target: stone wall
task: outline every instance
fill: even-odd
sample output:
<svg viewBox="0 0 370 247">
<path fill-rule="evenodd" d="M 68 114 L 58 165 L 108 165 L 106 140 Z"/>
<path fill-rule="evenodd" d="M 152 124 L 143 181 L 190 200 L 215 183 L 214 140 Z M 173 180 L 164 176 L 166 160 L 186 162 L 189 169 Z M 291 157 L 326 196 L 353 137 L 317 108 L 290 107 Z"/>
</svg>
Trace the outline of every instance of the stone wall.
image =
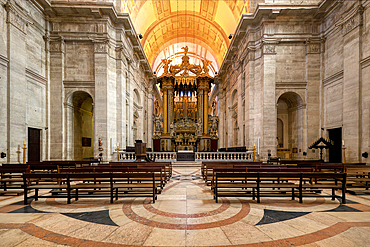
<svg viewBox="0 0 370 247">
<path fill-rule="evenodd" d="M 348 162 L 367 161 L 360 156 L 364 152 L 369 152 L 370 141 L 369 80 L 370 67 L 369 31 L 369 1 L 353 1 L 304 1 L 306 8 L 302 9 L 301 1 L 284 1 L 290 8 L 282 7 L 282 1 L 265 1 L 263 9 L 256 8 L 256 12 L 251 15 L 244 15 L 232 41 L 231 46 L 220 69 L 220 86 L 219 95 L 225 95 L 228 99 L 235 88 L 242 88 L 239 77 L 243 72 L 245 80 L 245 92 L 241 102 L 245 99 L 245 111 L 238 107 L 238 114 L 246 117 L 239 124 L 240 129 L 245 125 L 245 135 L 246 143 L 247 148 L 251 149 L 260 142 L 260 159 L 266 159 L 269 149 L 274 157 L 277 153 L 276 140 L 276 118 L 285 119 L 289 127 L 284 136 L 284 148 L 296 148 L 297 152 L 292 154 L 292 158 L 306 158 L 315 159 L 319 158 L 318 153 L 307 149 L 319 136 L 328 137 L 328 130 L 335 128 L 342 128 L 342 135 L 347 149 L 346 156 Z M 222 101 L 220 112 L 226 112 L 225 120 L 220 122 L 220 147 L 234 146 L 232 133 L 228 125 L 232 118 L 231 114 L 226 110 L 232 105 L 223 97 L 219 97 Z M 287 109 L 280 110 L 281 116 L 277 116 L 279 99 L 287 104 Z M 329 157 L 327 152 L 325 158 Z"/>
<path fill-rule="evenodd" d="M 369 152 L 369 129 L 368 100 L 369 88 L 368 65 L 369 55 L 368 51 L 369 41 L 369 33 L 366 29 L 370 20 L 368 20 L 370 1 L 362 1 L 362 5 L 357 1 L 345 1 L 334 6 L 335 10 L 324 19 L 322 23 L 323 37 L 325 41 L 325 52 L 323 55 L 324 70 L 323 87 L 323 126 L 325 130 L 336 128 L 342 128 L 342 135 L 346 148 L 346 162 L 365 162 L 368 160 L 361 157 L 362 152 Z"/>
<path fill-rule="evenodd" d="M 152 109 L 151 71 L 128 15 L 117 16 L 116 12 L 120 7 L 119 1 L 100 1 L 108 4 L 98 5 L 96 1 L 81 8 L 71 16 L 70 10 L 74 3 L 54 7 L 53 1 L 0 0 L 0 4 L 5 7 L 0 8 L 0 72 L 1 100 L 0 135 L 3 137 L 0 142 L 0 152 L 7 152 L 7 157 L 0 162 L 18 162 L 18 145 L 23 146 L 23 141 L 28 141 L 28 128 L 35 128 L 41 131 L 41 160 L 82 159 L 97 156 L 101 153 L 106 161 L 118 144 L 122 149 L 127 145 L 133 145 L 133 134 L 132 129 L 135 108 L 139 113 L 138 120 L 140 137 L 151 146 L 151 119 L 146 116 Z M 81 138 L 85 136 L 90 137 L 90 133 L 85 129 L 75 134 L 74 129 L 82 128 L 93 129 L 92 143 L 93 153 L 87 147 L 82 147 Z M 133 100 L 134 90 L 138 92 L 142 101 L 134 104 Z M 103 151 L 98 150 L 98 138 L 102 140 Z"/>
<path fill-rule="evenodd" d="M 45 143 L 46 139 L 46 96 L 47 84 L 45 44 L 42 37 L 45 33 L 45 22 L 43 18 L 43 13 L 30 1 L 9 1 L 1 0 L 0 17 L 0 63 L 1 105 L 1 118 L 0 123 L 1 127 L 0 134 L 2 137 L 0 144 L 0 151 L 7 153 L 7 158 L 2 159 L 1 162 L 18 162 L 18 146 L 23 146 L 23 141 L 27 142 L 28 134 L 28 128 L 35 128 L 40 130 L 42 143 L 41 146 L 43 158 L 47 152 Z"/>
</svg>

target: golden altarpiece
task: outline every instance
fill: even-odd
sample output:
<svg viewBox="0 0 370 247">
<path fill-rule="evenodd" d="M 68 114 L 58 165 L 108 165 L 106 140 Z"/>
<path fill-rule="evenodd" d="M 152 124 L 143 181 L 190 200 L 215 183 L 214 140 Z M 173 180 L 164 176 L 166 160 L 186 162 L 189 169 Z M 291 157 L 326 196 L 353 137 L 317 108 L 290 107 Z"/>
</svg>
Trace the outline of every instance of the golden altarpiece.
<svg viewBox="0 0 370 247">
<path fill-rule="evenodd" d="M 210 62 L 206 59 L 202 59 L 203 66 L 189 63 L 188 46 L 181 48 L 184 50 L 182 58 L 182 63 L 178 65 L 168 65 L 173 61 L 169 59 L 162 59 L 164 72 L 157 80 L 160 85 L 163 99 L 163 116 L 160 116 L 158 110 L 156 110 L 157 114 L 154 118 L 155 125 L 155 129 L 153 138 L 154 142 L 160 145 L 160 151 L 176 151 L 180 150 L 199 151 L 206 151 L 217 150 L 218 131 L 218 116 L 209 116 L 208 111 L 208 105 L 209 95 L 214 78 L 209 75 L 209 68 Z"/>
</svg>

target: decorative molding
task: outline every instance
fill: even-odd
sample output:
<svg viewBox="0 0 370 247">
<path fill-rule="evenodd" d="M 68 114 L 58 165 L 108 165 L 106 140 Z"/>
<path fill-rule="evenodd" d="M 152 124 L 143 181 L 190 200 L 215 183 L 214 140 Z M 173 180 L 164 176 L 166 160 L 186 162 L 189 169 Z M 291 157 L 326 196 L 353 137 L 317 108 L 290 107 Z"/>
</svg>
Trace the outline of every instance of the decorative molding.
<svg viewBox="0 0 370 247">
<path fill-rule="evenodd" d="M 63 81 L 64 87 L 67 88 L 94 88 L 95 86 L 95 81 Z"/>
<path fill-rule="evenodd" d="M 360 25 L 362 21 L 360 19 L 362 19 L 362 17 L 360 18 L 360 15 L 356 15 L 344 24 L 343 25 L 343 35 L 345 35 Z"/>
<path fill-rule="evenodd" d="M 326 86 L 332 83 L 341 79 L 343 79 L 344 73 L 344 71 L 342 70 L 328 77 L 323 80 L 323 85 Z"/>
<path fill-rule="evenodd" d="M 25 70 L 26 77 L 27 77 L 44 85 L 47 83 L 47 79 L 43 76 L 27 68 Z"/>
<path fill-rule="evenodd" d="M 4 5 L 4 6 L 8 14 L 7 15 L 7 23 L 9 23 L 11 24 L 25 34 L 26 34 L 26 26 L 28 23 L 27 16 L 25 12 L 22 8 L 17 5 L 14 4 L 9 1 Z"/>
<path fill-rule="evenodd" d="M 9 59 L 4 56 L 3 57 L 0 53 L 0 65 L 5 66 L 3 67 L 7 68 L 9 63 Z"/>
<path fill-rule="evenodd" d="M 51 52 L 63 52 L 64 54 L 65 48 L 64 50 L 65 46 L 64 38 L 59 37 L 56 39 L 50 39 L 49 46 L 50 53 Z"/>
<path fill-rule="evenodd" d="M 366 58 L 361 60 L 360 62 L 362 69 L 363 69 L 370 66 L 370 56 Z"/>
<path fill-rule="evenodd" d="M 13 26 L 17 28 L 25 34 L 26 34 L 26 24 L 27 22 L 18 14 L 15 12 L 11 11 L 8 13 L 9 19 L 8 17 L 8 22 L 12 24 Z"/>
<path fill-rule="evenodd" d="M 362 6 L 360 5 L 349 15 L 343 21 L 336 25 L 341 25 L 342 27 L 342 35 L 344 36 L 353 30 L 357 27 L 363 24 L 363 14 L 364 10 Z"/>
<path fill-rule="evenodd" d="M 263 47 L 263 52 L 264 56 L 265 54 L 274 55 L 276 54 L 276 45 L 274 44 L 264 44 Z"/>
<path fill-rule="evenodd" d="M 308 43 L 307 46 L 307 54 L 319 54 L 320 52 L 320 43 Z"/>
<path fill-rule="evenodd" d="M 108 45 L 106 43 L 100 42 L 98 43 L 94 43 L 94 52 L 97 53 L 108 53 Z"/>
<path fill-rule="evenodd" d="M 276 89 L 306 89 L 307 83 L 308 82 L 276 82 Z"/>
</svg>

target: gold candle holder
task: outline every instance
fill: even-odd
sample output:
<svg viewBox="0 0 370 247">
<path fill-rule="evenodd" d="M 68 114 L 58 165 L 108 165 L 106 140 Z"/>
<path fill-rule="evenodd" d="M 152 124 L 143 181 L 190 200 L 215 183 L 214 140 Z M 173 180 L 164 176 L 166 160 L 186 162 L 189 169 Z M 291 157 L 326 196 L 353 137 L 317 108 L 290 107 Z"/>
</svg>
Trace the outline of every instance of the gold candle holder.
<svg viewBox="0 0 370 247">
<path fill-rule="evenodd" d="M 255 161 L 256 152 L 256 148 L 254 143 L 253 156 L 253 161 Z"/>
<path fill-rule="evenodd" d="M 346 162 L 345 153 L 345 149 L 346 149 L 344 144 L 343 142 L 342 149 L 342 163 L 345 163 Z"/>
<path fill-rule="evenodd" d="M 119 162 L 119 146 L 117 144 L 117 162 Z"/>
<path fill-rule="evenodd" d="M 27 163 L 26 162 L 26 149 L 27 149 L 26 145 L 26 141 L 24 141 L 23 154 L 23 164 Z"/>
</svg>

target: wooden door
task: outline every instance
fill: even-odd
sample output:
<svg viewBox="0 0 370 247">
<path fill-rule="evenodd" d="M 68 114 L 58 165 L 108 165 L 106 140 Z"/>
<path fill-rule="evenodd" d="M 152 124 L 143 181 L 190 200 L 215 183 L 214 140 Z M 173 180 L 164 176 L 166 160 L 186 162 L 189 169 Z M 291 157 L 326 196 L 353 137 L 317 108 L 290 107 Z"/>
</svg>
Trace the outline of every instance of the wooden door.
<svg viewBox="0 0 370 247">
<path fill-rule="evenodd" d="M 342 128 L 338 128 L 334 129 L 329 129 L 329 139 L 333 141 L 333 149 L 332 147 L 329 151 L 329 162 L 334 163 L 341 163 L 342 161 Z"/>
<path fill-rule="evenodd" d="M 31 162 L 38 162 L 40 161 L 41 151 L 41 145 L 40 140 L 41 130 L 39 129 L 32 128 L 28 128 L 28 161 Z"/>
</svg>

